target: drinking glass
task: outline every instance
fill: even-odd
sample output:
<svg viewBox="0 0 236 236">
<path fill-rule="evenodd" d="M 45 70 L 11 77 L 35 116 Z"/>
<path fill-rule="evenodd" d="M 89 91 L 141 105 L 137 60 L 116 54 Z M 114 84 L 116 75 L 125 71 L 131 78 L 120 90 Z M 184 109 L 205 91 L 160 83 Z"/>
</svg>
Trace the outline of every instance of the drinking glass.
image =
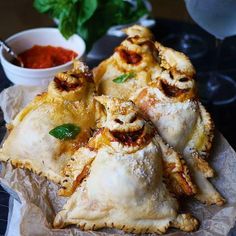
<svg viewBox="0 0 236 236">
<path fill-rule="evenodd" d="M 222 105 L 230 103 L 236 101 L 236 81 L 232 78 L 218 71 L 218 66 L 221 53 L 221 48 L 223 40 L 227 37 L 232 36 L 236 34 L 236 0 L 185 0 L 186 7 L 190 15 L 195 22 L 204 29 L 211 34 L 215 36 L 216 40 L 216 47 L 217 53 L 216 53 L 214 70 L 204 75 L 204 80 L 201 80 L 200 86 L 200 94 L 202 94 L 207 103 L 218 105 Z"/>
<path fill-rule="evenodd" d="M 173 48 L 178 51 L 182 52 L 192 59 L 196 59 L 201 57 L 205 55 L 207 51 L 207 44 L 205 40 L 199 35 L 191 32 L 187 32 L 186 22 L 182 24 L 180 24 L 178 32 L 176 32 L 169 34 L 165 37 L 162 39 L 162 43 L 166 46 Z M 184 14 L 182 17 L 186 20 L 184 21 L 189 21 L 190 17 L 188 13 L 184 10 Z"/>
</svg>

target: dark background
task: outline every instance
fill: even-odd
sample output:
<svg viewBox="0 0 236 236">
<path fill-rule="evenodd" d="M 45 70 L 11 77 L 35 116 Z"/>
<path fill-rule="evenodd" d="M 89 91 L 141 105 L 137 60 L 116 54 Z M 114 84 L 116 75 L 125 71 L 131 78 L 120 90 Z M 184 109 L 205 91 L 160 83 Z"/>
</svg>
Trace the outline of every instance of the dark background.
<svg viewBox="0 0 236 236">
<path fill-rule="evenodd" d="M 0 0 L 0 37 L 5 38 L 17 32 L 30 28 L 52 26 L 52 20 L 48 16 L 39 14 L 32 6 L 33 4 L 33 0 Z M 186 12 L 183 0 L 151 0 L 153 8 L 153 12 L 152 13 L 154 17 L 177 20 L 182 21 L 191 21 L 191 19 Z"/>
</svg>

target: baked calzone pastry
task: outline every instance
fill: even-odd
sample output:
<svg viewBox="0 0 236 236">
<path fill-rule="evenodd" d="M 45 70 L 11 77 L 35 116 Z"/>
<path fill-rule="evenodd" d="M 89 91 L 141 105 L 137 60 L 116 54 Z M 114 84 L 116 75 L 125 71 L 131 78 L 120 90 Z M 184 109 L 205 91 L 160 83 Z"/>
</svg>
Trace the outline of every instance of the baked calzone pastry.
<svg viewBox="0 0 236 236">
<path fill-rule="evenodd" d="M 182 153 L 190 169 L 198 188 L 196 198 L 205 203 L 222 205 L 224 200 L 207 179 L 213 176 L 213 171 L 206 160 L 211 148 L 213 136 L 213 123 L 209 115 L 199 101 L 196 92 L 194 77 L 195 71 L 190 61 L 184 54 L 163 46 L 159 43 L 152 40 L 152 36 L 148 29 L 138 26 L 134 26 L 125 30 L 129 37 L 120 44 L 115 50 L 114 54 L 94 69 L 95 80 L 99 93 L 132 100 L 154 123 L 163 139 L 178 152 Z"/>
<path fill-rule="evenodd" d="M 137 109 L 131 101 L 124 102 L 124 101 L 116 98 L 112 98 L 105 96 L 95 97 L 106 109 L 106 113 L 99 123 L 103 123 L 103 129 L 99 129 L 94 137 L 89 142 L 86 148 L 81 148 L 75 152 L 68 164 L 64 167 L 63 171 L 65 178 L 62 182 L 62 189 L 60 189 L 59 194 L 65 196 L 70 196 L 76 188 L 78 184 L 84 177 L 88 173 L 91 162 L 94 159 L 96 152 L 93 152 L 101 147 L 100 146 L 106 145 L 116 140 L 120 140 L 116 144 L 120 144 L 120 147 L 127 149 L 128 147 L 133 150 L 135 148 L 134 144 L 146 144 L 143 139 L 143 137 L 154 137 L 153 141 L 157 142 L 158 147 L 159 146 L 162 153 L 164 173 L 169 190 L 177 196 L 184 194 L 185 195 L 192 195 L 196 193 L 196 188 L 193 184 L 188 173 L 189 172 L 181 156 L 165 143 L 155 130 L 153 126 L 142 119 Z M 144 129 L 145 123 L 148 129 Z M 127 143 L 127 145 L 121 145 L 123 143 Z M 149 136 L 146 135 L 150 132 Z M 92 151 L 89 151 L 89 147 Z"/>
<path fill-rule="evenodd" d="M 86 144 L 91 135 L 90 128 L 94 128 L 96 119 L 95 114 L 96 105 L 93 97 L 95 88 L 92 78 L 92 74 L 85 65 L 80 62 L 75 62 L 75 67 L 71 71 L 57 74 L 54 79 L 49 85 L 48 92 L 39 95 L 27 106 L 18 114 L 11 124 L 8 124 L 9 134 L 0 151 L 0 161 L 10 161 L 14 166 L 29 169 L 59 184 L 63 176 L 62 170 L 64 165 L 75 151 L 80 147 Z"/>
<path fill-rule="evenodd" d="M 158 144 L 156 137 L 156 132 L 152 125 L 141 117 L 138 113 L 132 102 L 102 96 L 97 98 L 106 108 L 106 115 L 102 121 L 101 126 L 90 140 L 87 146 L 80 149 L 73 157 L 68 165 L 68 175 L 74 178 L 73 188 L 76 189 L 63 208 L 56 216 L 54 223 L 55 228 L 62 228 L 68 225 L 74 224 L 84 230 L 94 230 L 106 227 L 115 228 L 134 233 L 165 233 L 168 227 L 175 227 L 185 231 L 190 231 L 195 230 L 198 225 L 198 221 L 189 214 L 179 214 L 178 211 L 179 206 L 177 201 L 169 191 L 165 183 L 165 169 L 163 166 L 163 156 L 162 149 Z"/>
</svg>

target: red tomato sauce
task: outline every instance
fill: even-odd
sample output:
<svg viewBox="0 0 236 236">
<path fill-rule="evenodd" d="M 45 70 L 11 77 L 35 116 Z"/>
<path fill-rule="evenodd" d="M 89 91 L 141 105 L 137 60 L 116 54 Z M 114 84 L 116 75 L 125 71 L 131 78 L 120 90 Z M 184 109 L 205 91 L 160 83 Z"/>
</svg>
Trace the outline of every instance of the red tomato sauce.
<svg viewBox="0 0 236 236">
<path fill-rule="evenodd" d="M 25 68 L 38 69 L 49 68 L 61 65 L 74 59 L 78 54 L 71 50 L 66 49 L 61 47 L 46 46 L 42 46 L 36 45 L 31 48 L 27 50 L 20 54 L 19 55 L 20 58 L 23 62 Z"/>
</svg>

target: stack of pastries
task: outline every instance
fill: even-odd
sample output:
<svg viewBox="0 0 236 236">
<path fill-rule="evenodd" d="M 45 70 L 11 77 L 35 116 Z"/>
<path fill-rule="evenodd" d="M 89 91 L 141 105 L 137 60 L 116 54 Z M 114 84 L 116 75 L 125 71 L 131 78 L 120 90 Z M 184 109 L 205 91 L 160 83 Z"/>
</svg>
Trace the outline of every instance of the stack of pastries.
<svg viewBox="0 0 236 236">
<path fill-rule="evenodd" d="M 225 200 L 207 179 L 215 173 L 206 160 L 211 150 L 213 135 L 213 123 L 209 115 L 198 99 L 194 79 L 195 71 L 189 59 L 183 54 L 154 41 L 152 33 L 146 28 L 136 25 L 125 30 L 128 36 L 115 50 L 114 54 L 92 71 L 80 61 L 74 62 L 74 68 L 69 71 L 57 74 L 45 93 L 37 96 L 30 104 L 21 111 L 11 123 L 7 125 L 9 133 L 0 151 L 0 161 L 9 162 L 15 167 L 27 169 L 50 180 L 59 185 L 58 194 L 67 198 L 67 202 L 57 214 L 52 225 L 56 228 L 63 228 L 69 225 L 75 225 L 82 230 L 95 230 L 103 228 L 115 228 L 131 233 L 165 233 L 170 226 L 187 232 L 197 230 L 199 223 L 190 213 L 179 213 L 180 205 L 179 196 L 193 197 L 206 204 L 222 205 Z"/>
</svg>

